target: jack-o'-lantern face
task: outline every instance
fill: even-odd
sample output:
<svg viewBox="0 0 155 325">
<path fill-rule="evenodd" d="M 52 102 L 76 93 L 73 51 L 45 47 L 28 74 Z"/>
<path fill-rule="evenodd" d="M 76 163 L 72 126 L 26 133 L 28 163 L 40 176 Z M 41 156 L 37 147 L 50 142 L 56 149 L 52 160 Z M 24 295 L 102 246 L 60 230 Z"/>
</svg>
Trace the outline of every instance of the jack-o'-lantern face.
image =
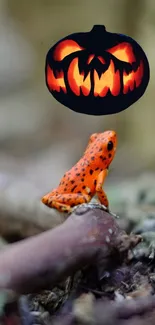
<svg viewBox="0 0 155 325">
<path fill-rule="evenodd" d="M 80 33 L 71 35 L 58 42 L 54 47 L 49 50 L 46 59 L 46 83 L 49 90 L 57 100 L 66 106 L 75 111 L 87 114 L 96 115 L 103 115 L 116 113 L 125 109 L 139 99 L 143 94 L 149 82 L 149 65 L 146 57 L 140 46 L 132 39 L 124 35 L 110 33 L 106 32 L 104 26 L 95 26 L 90 33 Z"/>
</svg>

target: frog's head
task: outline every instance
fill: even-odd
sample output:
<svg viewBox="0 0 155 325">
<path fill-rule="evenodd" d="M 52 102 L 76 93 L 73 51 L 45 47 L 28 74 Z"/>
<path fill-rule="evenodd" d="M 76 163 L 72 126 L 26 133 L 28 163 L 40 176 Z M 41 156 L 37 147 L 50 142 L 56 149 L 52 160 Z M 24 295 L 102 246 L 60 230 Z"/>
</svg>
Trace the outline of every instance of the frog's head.
<svg viewBox="0 0 155 325">
<path fill-rule="evenodd" d="M 115 131 L 111 130 L 100 133 L 95 133 L 91 135 L 90 140 L 89 152 L 92 152 L 92 155 L 95 155 L 94 164 L 97 164 L 101 166 L 101 168 L 108 168 L 113 159 L 115 155 L 117 144 L 117 136 Z"/>
</svg>

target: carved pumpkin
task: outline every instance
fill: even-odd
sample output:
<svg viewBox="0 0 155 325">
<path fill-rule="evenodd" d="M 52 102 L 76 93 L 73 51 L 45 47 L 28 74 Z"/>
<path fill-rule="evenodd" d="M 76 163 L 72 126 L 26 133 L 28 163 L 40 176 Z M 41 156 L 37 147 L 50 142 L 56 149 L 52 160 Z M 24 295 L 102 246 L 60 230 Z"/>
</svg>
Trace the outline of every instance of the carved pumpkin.
<svg viewBox="0 0 155 325">
<path fill-rule="evenodd" d="M 144 93 L 149 81 L 149 64 L 144 52 L 137 42 L 125 35 L 107 32 L 104 26 L 95 25 L 91 31 L 86 33 L 76 33 L 68 36 L 58 42 L 51 48 L 47 54 L 45 71 L 47 87 L 56 100 L 73 110 L 77 112 L 94 115 L 106 115 L 120 112 L 127 108 L 139 99 Z"/>
</svg>

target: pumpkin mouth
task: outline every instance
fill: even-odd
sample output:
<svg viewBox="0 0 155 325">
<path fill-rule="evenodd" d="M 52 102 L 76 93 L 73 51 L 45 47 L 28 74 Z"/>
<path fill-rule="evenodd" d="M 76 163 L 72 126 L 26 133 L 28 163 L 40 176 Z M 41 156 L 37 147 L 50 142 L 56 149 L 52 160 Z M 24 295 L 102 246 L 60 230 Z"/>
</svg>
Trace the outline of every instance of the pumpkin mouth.
<svg viewBox="0 0 155 325">
<path fill-rule="evenodd" d="M 121 70 L 116 68 L 116 65 L 111 57 L 109 65 L 107 68 L 107 64 L 102 63 L 105 67 L 103 68 L 102 72 L 98 72 L 98 70 L 93 63 L 94 58 L 92 54 L 88 59 L 93 65 L 93 69 L 89 67 L 86 71 L 80 71 L 79 66 L 79 59 L 76 57 L 72 60 L 69 66 L 67 73 L 65 74 L 62 69 L 60 71 L 56 70 L 55 73 L 48 64 L 47 69 L 47 81 L 50 88 L 54 91 L 60 92 L 61 90 L 65 93 L 67 93 L 66 83 L 65 80 L 67 80 L 69 87 L 73 93 L 77 96 L 83 95 L 88 96 L 91 92 L 96 97 L 105 97 L 109 91 L 113 96 L 117 96 L 121 93 L 126 94 L 130 92 L 139 87 L 142 81 L 144 70 L 143 64 L 142 60 L 138 66 L 139 67 L 135 67 L 135 63 L 131 64 L 126 62 L 126 68 Z M 102 60 L 97 58 L 100 62 Z"/>
</svg>

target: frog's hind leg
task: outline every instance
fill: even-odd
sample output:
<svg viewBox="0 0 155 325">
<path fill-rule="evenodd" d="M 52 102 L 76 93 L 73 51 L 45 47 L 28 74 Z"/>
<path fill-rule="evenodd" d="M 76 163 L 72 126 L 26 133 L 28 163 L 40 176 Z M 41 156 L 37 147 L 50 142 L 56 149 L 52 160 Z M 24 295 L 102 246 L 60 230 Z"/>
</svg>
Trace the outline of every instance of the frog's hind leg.
<svg viewBox="0 0 155 325">
<path fill-rule="evenodd" d="M 55 201 L 52 200 L 48 205 L 49 207 L 54 208 L 61 212 L 70 212 L 71 208 L 70 205 L 69 205 Z"/>
<path fill-rule="evenodd" d="M 41 203 L 45 203 L 43 204 L 48 205 L 49 198 L 54 196 L 58 195 L 58 193 L 56 189 L 53 190 L 42 197 L 41 201 L 43 202 Z"/>
<path fill-rule="evenodd" d="M 48 202 L 46 203 L 49 207 L 54 208 L 62 212 L 70 212 L 74 206 L 84 203 L 88 203 L 90 200 L 91 199 L 89 195 L 84 193 L 67 193 L 65 194 L 60 194 L 52 196 L 48 196 Z"/>
</svg>

